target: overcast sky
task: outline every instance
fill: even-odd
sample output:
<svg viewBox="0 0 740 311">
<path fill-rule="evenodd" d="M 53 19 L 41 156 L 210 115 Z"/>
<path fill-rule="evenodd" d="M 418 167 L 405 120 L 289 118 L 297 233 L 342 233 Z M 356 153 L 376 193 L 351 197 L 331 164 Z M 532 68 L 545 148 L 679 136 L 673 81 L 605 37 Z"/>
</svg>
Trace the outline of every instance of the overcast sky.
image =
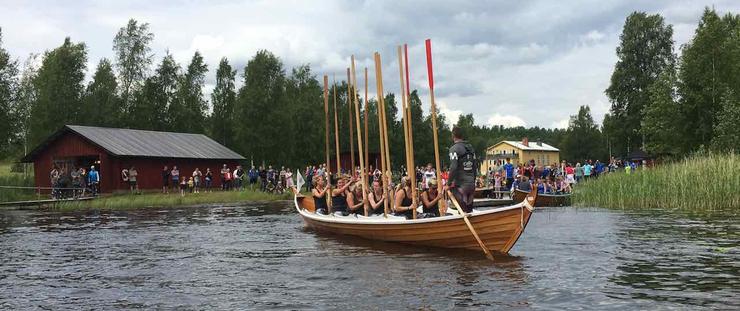
<svg viewBox="0 0 740 311">
<path fill-rule="evenodd" d="M 385 91 L 399 93 L 399 82 L 395 46 L 408 43 L 412 89 L 418 89 L 427 109 L 429 100 L 424 53 L 424 39 L 432 39 L 434 58 L 436 99 L 443 113 L 456 122 L 459 113 L 473 113 L 477 124 L 488 125 L 565 127 L 570 114 L 575 114 L 580 105 L 589 105 L 599 123 L 610 106 L 604 92 L 616 61 L 615 50 L 626 16 L 636 10 L 662 14 L 673 27 L 676 51 L 691 38 L 704 7 L 713 6 L 721 13 L 740 13 L 740 1 L 526 1 L 526 5 L 513 1 L 181 1 L 0 1 L 0 25 L 3 35 L 3 46 L 22 62 L 31 53 L 38 53 L 59 46 L 67 36 L 86 43 L 89 54 L 88 77 L 102 57 L 113 58 L 112 41 L 116 32 L 131 18 L 148 23 L 155 36 L 152 46 L 156 65 L 168 49 L 184 68 L 196 49 L 202 53 L 209 66 L 206 90 L 209 94 L 215 80 L 215 70 L 221 57 L 226 56 L 239 72 L 257 50 L 266 49 L 280 57 L 289 72 L 296 65 L 309 64 L 320 80 L 324 73 L 342 80 L 351 54 L 357 55 L 358 68 L 370 67 L 370 95 L 374 96 L 375 84 L 372 53 L 378 50 L 383 58 Z"/>
</svg>

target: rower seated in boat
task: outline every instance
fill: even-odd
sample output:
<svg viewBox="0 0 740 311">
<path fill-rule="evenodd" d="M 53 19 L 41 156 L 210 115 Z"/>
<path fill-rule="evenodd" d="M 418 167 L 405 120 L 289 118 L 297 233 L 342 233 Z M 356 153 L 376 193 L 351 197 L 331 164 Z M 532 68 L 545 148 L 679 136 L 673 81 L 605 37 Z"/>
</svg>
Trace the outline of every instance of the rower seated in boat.
<svg viewBox="0 0 740 311">
<path fill-rule="evenodd" d="M 520 177 L 522 178 L 520 182 L 518 183 L 517 188 L 518 189 L 522 191 L 530 192 L 532 188 L 532 186 L 530 182 L 529 183 L 529 178 L 525 176 Z"/>
<path fill-rule="evenodd" d="M 372 191 L 368 195 L 368 209 L 369 207 L 368 214 L 371 215 L 384 215 L 384 203 L 385 197 L 382 188 L 380 180 L 374 180 L 372 184 Z"/>
<path fill-rule="evenodd" d="M 315 208 L 316 214 L 324 214 L 324 215 L 328 213 L 327 200 L 327 190 L 323 176 L 315 176 L 312 181 L 314 185 L 314 189 L 312 189 L 312 195 L 314 199 Z"/>
<path fill-rule="evenodd" d="M 362 183 L 355 183 L 355 186 L 353 190 L 349 192 L 347 199 L 349 211 L 350 214 L 365 215 L 366 203 L 363 196 L 363 190 Z"/>
<path fill-rule="evenodd" d="M 536 185 L 538 195 L 539 194 L 543 194 L 548 193 L 547 184 L 543 182 L 541 178 L 537 178 L 536 181 L 535 185 Z"/>
<path fill-rule="evenodd" d="M 401 179 L 398 190 L 396 191 L 395 196 L 394 215 L 399 216 L 403 216 L 409 219 L 413 219 L 413 210 L 416 206 L 413 206 L 412 193 L 410 186 L 410 182 L 409 178 L 405 176 Z"/>
<path fill-rule="evenodd" d="M 348 179 L 350 178 L 346 175 L 337 178 L 337 187 L 331 191 L 332 197 L 332 205 L 334 213 L 340 215 L 344 216 L 349 215 L 348 207 L 348 203 L 347 199 L 349 195 L 349 186 L 355 181 Z"/>
<path fill-rule="evenodd" d="M 442 197 L 439 192 L 437 188 L 438 184 L 436 179 L 430 179 L 428 182 L 429 188 L 421 194 L 421 200 L 423 204 L 423 213 L 421 218 L 438 217 L 440 216 L 439 209 L 439 202 Z"/>
</svg>

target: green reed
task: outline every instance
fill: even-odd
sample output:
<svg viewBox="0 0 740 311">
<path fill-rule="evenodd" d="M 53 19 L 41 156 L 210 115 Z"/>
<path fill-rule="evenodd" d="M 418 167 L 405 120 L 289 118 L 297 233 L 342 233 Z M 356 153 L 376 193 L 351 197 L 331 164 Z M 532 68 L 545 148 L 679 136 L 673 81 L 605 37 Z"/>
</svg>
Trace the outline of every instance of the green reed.
<svg viewBox="0 0 740 311">
<path fill-rule="evenodd" d="M 733 154 L 712 154 L 708 153 L 690 156 L 680 161 L 662 165 L 644 170 L 639 169 L 631 174 L 620 171 L 578 184 L 574 189 L 573 202 L 575 206 L 593 206 L 622 209 L 647 209 L 658 208 L 700 212 L 726 210 L 740 210 L 740 156 Z"/>
<path fill-rule="evenodd" d="M 0 165 L 0 186 L 17 187 L 34 187 L 34 176 L 32 171 L 26 174 L 11 171 L 11 164 L 4 163 Z M 0 188 L 0 202 L 7 202 L 33 199 L 37 197 L 36 193 L 34 189 L 16 189 Z"/>
</svg>

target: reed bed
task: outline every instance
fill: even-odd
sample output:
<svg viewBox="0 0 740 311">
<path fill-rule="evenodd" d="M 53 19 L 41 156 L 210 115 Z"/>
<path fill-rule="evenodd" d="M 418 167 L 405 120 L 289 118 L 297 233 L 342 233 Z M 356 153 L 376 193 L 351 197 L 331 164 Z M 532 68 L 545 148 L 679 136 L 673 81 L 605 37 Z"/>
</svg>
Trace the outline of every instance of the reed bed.
<svg viewBox="0 0 740 311">
<path fill-rule="evenodd" d="M 119 194 L 109 195 L 87 201 L 65 202 L 59 203 L 54 207 L 64 210 L 91 209 L 100 209 L 113 210 L 147 208 L 185 206 L 190 206 L 212 204 L 263 201 L 287 200 L 292 198 L 292 194 L 287 193 L 281 194 L 270 194 L 257 191 L 246 190 L 244 191 L 216 191 L 208 193 L 186 193 L 184 197 L 177 193 L 162 194 L 158 193 L 130 194 Z"/>
<path fill-rule="evenodd" d="M 619 209 L 676 209 L 686 211 L 706 212 L 719 211 L 740 211 L 740 157 L 736 154 L 697 154 L 676 162 L 644 170 L 638 170 L 629 175 L 622 171 L 584 182 L 576 186 L 572 199 L 575 206 L 594 206 Z"/>
<path fill-rule="evenodd" d="M 0 166 L 0 186 L 23 187 L 34 187 L 34 176 L 32 172 L 26 174 L 14 172 L 11 171 L 11 164 L 3 163 Z M 33 199 L 37 197 L 35 190 L 31 189 L 12 189 L 0 188 L 0 202 L 7 202 Z"/>
</svg>

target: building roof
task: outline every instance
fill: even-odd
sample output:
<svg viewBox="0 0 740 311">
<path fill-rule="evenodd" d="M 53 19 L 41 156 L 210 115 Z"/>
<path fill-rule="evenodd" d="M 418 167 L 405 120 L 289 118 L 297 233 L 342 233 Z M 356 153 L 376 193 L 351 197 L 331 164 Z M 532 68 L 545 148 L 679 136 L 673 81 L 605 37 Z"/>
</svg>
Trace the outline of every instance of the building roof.
<svg viewBox="0 0 740 311">
<path fill-rule="evenodd" d="M 502 141 L 488 148 L 493 148 L 501 144 L 505 143 L 511 145 L 516 148 L 521 150 L 528 151 L 544 151 L 559 152 L 559 149 L 552 146 L 543 142 L 536 142 L 532 141 L 528 142 L 529 146 L 525 146 L 521 141 Z"/>
<path fill-rule="evenodd" d="M 30 162 L 51 143 L 63 134 L 70 132 L 75 133 L 114 156 L 131 157 L 180 158 L 197 159 L 243 160 L 244 157 L 204 135 L 198 134 L 163 132 L 143 130 L 66 125 L 46 139 L 22 159 L 23 162 Z"/>
</svg>

